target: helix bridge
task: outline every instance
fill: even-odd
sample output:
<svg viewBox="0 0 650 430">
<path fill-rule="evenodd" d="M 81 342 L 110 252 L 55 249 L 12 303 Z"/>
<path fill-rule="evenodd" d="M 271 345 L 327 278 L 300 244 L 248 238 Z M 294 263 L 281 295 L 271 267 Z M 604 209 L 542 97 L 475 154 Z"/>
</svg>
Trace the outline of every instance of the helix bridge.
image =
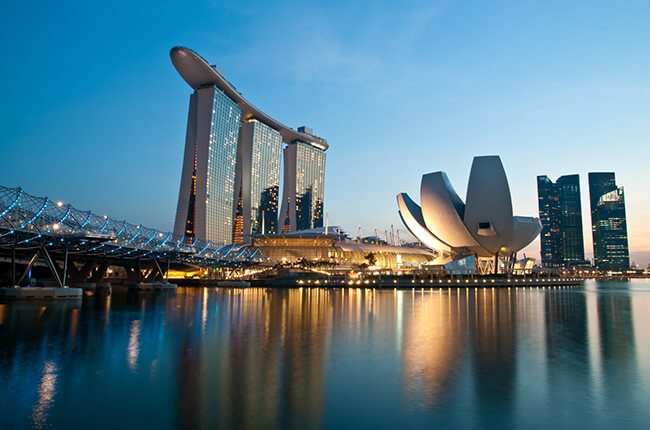
<svg viewBox="0 0 650 430">
<path fill-rule="evenodd" d="M 0 186 L 0 258 L 5 262 L 11 261 L 13 285 L 18 285 L 25 277 L 34 264 L 44 264 L 48 266 L 57 284 L 63 286 L 67 279 L 85 280 L 89 279 L 100 280 L 109 265 L 121 266 L 141 280 L 165 279 L 170 268 L 181 270 L 191 268 L 224 267 L 235 268 L 249 264 L 261 256 L 259 250 L 254 250 L 240 244 L 216 244 L 170 233 L 87 211 L 79 210 L 68 204 L 28 194 L 23 189 Z M 26 265 L 20 279 L 16 271 L 16 264 Z"/>
</svg>

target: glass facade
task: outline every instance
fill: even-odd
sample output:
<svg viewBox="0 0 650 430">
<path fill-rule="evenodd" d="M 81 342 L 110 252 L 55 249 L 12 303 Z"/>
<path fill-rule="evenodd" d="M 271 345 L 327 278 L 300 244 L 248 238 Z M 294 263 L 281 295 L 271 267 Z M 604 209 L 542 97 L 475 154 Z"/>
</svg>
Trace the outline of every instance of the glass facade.
<svg viewBox="0 0 650 430">
<path fill-rule="evenodd" d="M 282 138 L 279 132 L 260 122 L 253 120 L 254 124 L 252 141 L 251 160 L 250 199 L 251 203 L 250 209 L 251 231 L 254 234 L 264 233 L 269 234 L 277 233 L 280 167 L 282 147 Z"/>
<path fill-rule="evenodd" d="M 235 173 L 238 135 L 241 111 L 236 104 L 215 86 L 214 91 L 209 138 L 207 177 L 206 214 L 206 239 L 215 243 L 231 243 L 233 227 Z"/>
<path fill-rule="evenodd" d="M 302 230 L 319 227 L 323 227 L 324 176 L 325 170 L 325 154 L 323 151 L 301 142 L 296 142 L 296 186 L 296 226 L 297 230 Z"/>
<path fill-rule="evenodd" d="M 567 267 L 584 264 L 584 246 L 582 230 L 582 217 L 578 175 L 569 175 L 560 177 L 555 184 L 546 176 L 538 176 L 537 180 L 538 186 L 538 194 L 539 214 L 543 227 L 541 234 L 541 254 L 543 267 Z"/>
<path fill-rule="evenodd" d="M 598 267 L 599 262 L 602 261 L 602 248 L 599 242 L 599 236 L 597 233 L 597 216 L 596 211 L 599 199 L 603 195 L 616 189 L 615 176 L 613 172 L 600 172 L 596 173 L 589 173 L 588 176 L 589 183 L 590 203 L 592 230 L 594 261 L 595 266 Z"/>
<path fill-rule="evenodd" d="M 537 176 L 538 195 L 539 217 L 542 224 L 542 230 L 540 234 L 542 267 L 559 267 L 562 263 L 562 237 L 560 233 L 560 206 L 558 189 L 554 183 L 546 176 Z"/>
<path fill-rule="evenodd" d="M 239 243 L 250 240 L 250 235 L 262 234 L 271 235 L 279 233 L 280 208 L 283 212 L 280 218 L 288 220 L 291 231 L 296 229 L 296 217 L 301 228 L 306 229 L 323 226 L 323 197 L 326 141 L 312 134 L 312 130 L 304 127 L 294 131 L 269 118 L 242 99 L 217 70 L 209 84 L 194 81 L 195 76 L 184 76 L 194 90 L 190 100 L 179 196 L 173 234 L 185 237 L 185 242 L 210 241 L 216 245 L 223 243 Z M 282 207 L 280 197 L 280 173 L 284 143 L 285 144 L 283 196 Z"/>
<path fill-rule="evenodd" d="M 629 253 L 626 222 L 624 190 L 616 186 L 614 173 L 589 173 L 590 199 L 592 206 L 592 227 L 594 247 L 594 261 L 597 268 L 610 271 L 622 271 L 629 268 Z"/>
<path fill-rule="evenodd" d="M 580 264 L 584 262 L 584 245 L 580 190 L 579 179 L 579 175 L 569 175 L 558 178 L 556 185 L 558 190 L 560 209 L 560 228 L 562 243 L 562 249 L 563 253 L 562 257 L 564 266 L 570 266 Z"/>
</svg>

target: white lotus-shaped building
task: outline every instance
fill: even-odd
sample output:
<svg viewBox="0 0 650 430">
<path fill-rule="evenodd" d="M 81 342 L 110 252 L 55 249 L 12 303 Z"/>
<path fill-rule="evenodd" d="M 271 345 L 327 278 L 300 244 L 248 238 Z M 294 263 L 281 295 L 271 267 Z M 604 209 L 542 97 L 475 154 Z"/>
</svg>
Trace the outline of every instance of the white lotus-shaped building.
<svg viewBox="0 0 650 430">
<path fill-rule="evenodd" d="M 453 188 L 445 172 L 436 172 L 423 175 L 421 185 L 421 208 L 405 193 L 398 194 L 397 198 L 400 216 L 407 229 L 425 245 L 439 252 L 434 264 L 443 264 L 456 259 L 471 255 L 495 258 L 502 256 L 512 256 L 527 245 L 540 233 L 542 226 L 538 218 L 514 216 L 508 182 L 502 163 L 498 156 L 481 156 L 473 158 L 465 204 Z"/>
</svg>

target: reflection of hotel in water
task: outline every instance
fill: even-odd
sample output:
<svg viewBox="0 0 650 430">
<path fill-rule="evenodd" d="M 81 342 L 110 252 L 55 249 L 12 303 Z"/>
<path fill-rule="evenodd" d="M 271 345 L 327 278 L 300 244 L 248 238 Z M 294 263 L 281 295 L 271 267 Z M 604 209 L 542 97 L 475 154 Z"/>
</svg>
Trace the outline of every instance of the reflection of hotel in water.
<svg viewBox="0 0 650 430">
<path fill-rule="evenodd" d="M 324 363 L 326 359 L 331 309 L 327 306 L 326 291 L 314 290 L 288 290 L 270 296 L 261 289 L 240 291 L 225 291 L 223 295 L 202 294 L 199 299 L 191 302 L 200 309 L 188 309 L 187 315 L 196 315 L 194 324 L 201 324 L 202 330 L 198 331 L 190 324 L 184 324 L 187 338 L 197 338 L 188 344 L 179 371 L 183 391 L 179 396 L 183 422 L 199 427 L 238 428 L 261 428 L 266 423 L 286 423 L 294 426 L 319 421 L 323 412 L 324 394 Z M 195 422 L 201 416 L 203 423 Z M 228 314 L 228 321 L 222 320 Z"/>
<path fill-rule="evenodd" d="M 228 290 L 188 289 L 175 296 L 118 296 L 95 302 L 93 313 L 69 304 L 44 309 L 36 305 L 31 313 L 0 304 L 0 338 L 15 345 L 1 360 L 9 360 L 19 376 L 34 366 L 43 371 L 36 379 L 9 377 L 0 389 L 0 398 L 16 399 L 39 395 L 30 415 L 41 423 L 53 422 L 58 392 L 72 389 L 74 383 L 102 371 L 113 372 L 125 365 L 133 377 L 127 381 L 106 379 L 103 389 L 137 393 L 141 384 L 159 384 L 158 402 L 176 402 L 154 419 L 176 416 L 179 426 L 199 428 L 229 427 L 257 428 L 271 422 L 292 427 L 305 427 L 308 423 L 321 422 L 326 409 L 326 383 L 332 360 L 329 352 L 353 347 L 379 362 L 394 362 L 399 369 L 403 400 L 417 408 L 442 408 L 440 414 L 458 413 L 459 408 L 443 408 L 456 392 L 474 393 L 461 408 L 476 420 L 495 419 L 489 399 L 499 399 L 501 410 L 511 411 L 503 425 L 516 427 L 514 409 L 540 407 L 561 397 L 568 412 L 574 407 L 584 407 L 585 398 L 621 405 L 626 399 L 610 398 L 604 388 L 613 384 L 635 384 L 639 376 L 650 380 L 650 350 L 641 336 L 650 326 L 650 299 L 636 296 L 634 310 L 627 292 L 601 294 L 596 290 L 583 292 L 558 289 L 475 289 L 381 291 L 358 289 Z M 532 396 L 518 396 L 519 390 L 536 390 L 522 385 L 521 373 L 541 372 L 553 387 L 553 400 L 544 391 Z M 61 374 L 68 347 L 76 351 L 74 366 Z M 44 313 L 56 315 L 51 324 L 35 324 Z M 40 346 L 24 340 L 36 337 L 52 340 Z M 88 399 L 78 399 L 80 408 L 93 407 Z M 592 381 L 576 393 L 576 381 Z M 537 402 L 524 406 L 522 398 Z M 18 323 L 22 328 L 18 336 L 14 331 Z M 337 362 L 342 369 L 350 364 Z M 358 362 L 350 369 L 358 372 Z"/>
</svg>

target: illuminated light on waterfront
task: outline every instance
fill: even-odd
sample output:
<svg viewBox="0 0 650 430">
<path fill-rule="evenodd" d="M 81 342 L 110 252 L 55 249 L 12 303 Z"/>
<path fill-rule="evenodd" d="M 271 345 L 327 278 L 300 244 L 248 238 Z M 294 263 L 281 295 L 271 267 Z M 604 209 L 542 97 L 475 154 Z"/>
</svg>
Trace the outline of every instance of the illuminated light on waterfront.
<svg viewBox="0 0 650 430">
<path fill-rule="evenodd" d="M 131 322 L 129 336 L 129 341 L 127 349 L 127 361 L 129 366 L 132 370 L 136 370 L 137 366 L 137 362 L 138 356 L 140 351 L 139 338 L 141 327 L 141 320 L 135 320 Z"/>
<path fill-rule="evenodd" d="M 53 401 L 55 393 L 55 387 L 57 376 L 56 372 L 57 370 L 56 365 L 51 361 L 47 361 L 41 379 L 38 390 L 38 399 L 32 414 L 32 418 L 35 428 L 44 428 L 46 423 L 47 413 L 53 404 Z"/>
<path fill-rule="evenodd" d="M 204 286 L 203 291 L 202 298 L 201 325 L 202 329 L 202 333 L 205 334 L 207 323 L 207 314 L 208 290 Z"/>
</svg>

